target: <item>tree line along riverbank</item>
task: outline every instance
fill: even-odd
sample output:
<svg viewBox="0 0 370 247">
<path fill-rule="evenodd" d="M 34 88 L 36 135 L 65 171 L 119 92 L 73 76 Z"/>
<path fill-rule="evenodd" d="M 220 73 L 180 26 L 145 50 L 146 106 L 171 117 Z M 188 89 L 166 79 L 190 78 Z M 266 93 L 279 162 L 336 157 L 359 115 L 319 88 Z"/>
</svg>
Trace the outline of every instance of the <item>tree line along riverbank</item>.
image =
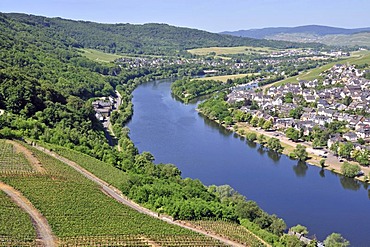
<svg viewBox="0 0 370 247">
<path fill-rule="evenodd" d="M 345 161 L 341 158 L 337 157 L 328 150 L 324 149 L 314 149 L 311 143 L 300 141 L 294 141 L 288 137 L 284 132 L 269 129 L 272 125 L 267 127 L 268 121 L 264 121 L 264 123 L 258 123 L 258 119 L 251 116 L 238 110 L 237 106 L 232 106 L 225 101 L 226 93 L 220 93 L 199 104 L 198 111 L 206 117 L 216 122 L 225 128 L 236 133 L 242 137 L 250 141 L 259 143 L 264 146 L 278 152 L 286 155 L 292 158 L 304 161 L 308 163 L 339 174 L 348 176 L 344 167 L 349 164 L 353 167 L 358 166 L 356 162 L 352 161 Z M 360 166 L 365 176 L 358 176 L 351 174 L 349 176 L 355 179 L 363 182 L 370 183 L 369 179 L 370 173 L 370 168 L 368 167 Z M 302 157 L 296 156 L 297 146 L 300 150 Z M 252 122 L 256 120 L 256 124 Z M 359 171 L 357 167 L 357 172 Z"/>
</svg>

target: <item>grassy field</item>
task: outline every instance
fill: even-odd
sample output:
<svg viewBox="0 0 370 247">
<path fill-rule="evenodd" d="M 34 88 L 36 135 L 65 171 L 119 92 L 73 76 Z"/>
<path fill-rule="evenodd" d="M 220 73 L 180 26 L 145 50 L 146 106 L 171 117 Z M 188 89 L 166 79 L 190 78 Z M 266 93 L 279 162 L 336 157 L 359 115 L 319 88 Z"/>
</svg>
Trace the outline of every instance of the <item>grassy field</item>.
<svg viewBox="0 0 370 247">
<path fill-rule="evenodd" d="M 264 47 L 256 47 L 244 46 L 240 46 L 238 47 L 218 47 L 200 48 L 188 50 L 188 52 L 189 52 L 196 55 L 207 55 L 214 52 L 216 55 L 233 54 L 243 54 L 260 53 L 264 53 L 264 54 L 272 52 L 277 50 L 272 48 Z"/>
<path fill-rule="evenodd" d="M 330 63 L 325 65 L 318 68 L 313 69 L 296 76 L 288 78 L 284 80 L 268 85 L 264 87 L 267 88 L 273 86 L 278 86 L 283 85 L 287 83 L 298 83 L 299 80 L 308 80 L 320 79 L 320 74 L 334 66 L 336 64 L 344 64 L 346 63 L 358 65 L 365 64 L 365 63 L 370 64 L 370 51 L 360 51 L 352 53 L 351 57 L 335 62 Z"/>
<path fill-rule="evenodd" d="M 200 78 L 203 80 L 213 80 L 218 81 L 225 82 L 229 79 L 233 79 L 247 77 L 245 76 L 253 75 L 251 74 L 236 74 L 234 75 L 229 75 L 219 76 L 215 76 Z M 255 73 L 256 76 L 259 73 Z"/>
<path fill-rule="evenodd" d="M 104 62 L 106 63 L 111 62 L 123 56 L 120 56 L 115 54 L 105 53 L 104 52 L 92 49 L 79 49 L 81 52 L 81 54 L 89 59 L 99 62 Z"/>
<path fill-rule="evenodd" d="M 132 246 L 149 246 L 153 243 L 157 243 L 161 246 L 178 243 L 178 246 L 186 246 L 188 242 L 193 246 L 225 246 L 217 241 L 191 231 L 162 221 L 138 212 L 117 202 L 103 193 L 97 185 L 65 164 L 42 152 L 27 146 L 41 163 L 47 172 L 43 174 L 36 175 L 32 173 L 19 175 L 0 173 L 1 181 L 12 186 L 19 191 L 44 215 L 51 227 L 54 234 L 59 238 L 60 246 L 78 246 L 100 246 L 100 242 L 106 244 L 103 246 L 127 246 L 128 242 Z M 31 231 L 25 219 L 20 218 L 25 225 L 19 226 L 15 225 L 11 232 L 19 233 L 16 238 L 22 240 L 28 238 Z M 9 207 L 4 195 L 0 193 L 0 209 L 2 217 L 6 215 L 5 220 L 14 217 L 7 211 Z M 89 159 L 84 155 L 77 157 L 79 153 L 74 153 L 78 160 L 84 160 L 89 163 L 86 167 L 97 167 L 102 164 L 94 159 Z M 9 228 L 6 221 L 0 219 L 0 231 Z M 108 175 L 109 171 L 104 174 L 112 181 L 122 178 L 114 175 Z M 14 211 L 15 217 L 23 213 Z M 94 172 L 103 173 L 103 169 L 98 169 Z M 11 160 L 11 152 L 6 156 Z M 4 240 L 0 234 L 0 242 Z M 166 244 L 160 244 L 165 240 Z"/>
</svg>

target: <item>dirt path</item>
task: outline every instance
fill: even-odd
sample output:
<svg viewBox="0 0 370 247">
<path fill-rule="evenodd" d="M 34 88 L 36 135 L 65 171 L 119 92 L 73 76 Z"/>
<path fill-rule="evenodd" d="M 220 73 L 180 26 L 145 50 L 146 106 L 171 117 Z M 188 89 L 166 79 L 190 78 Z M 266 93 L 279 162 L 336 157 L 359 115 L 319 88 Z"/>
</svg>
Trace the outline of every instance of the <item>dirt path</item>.
<svg viewBox="0 0 370 247">
<path fill-rule="evenodd" d="M 57 246 L 56 242 L 57 238 L 53 234 L 49 225 L 47 221 L 41 213 L 33 206 L 31 202 L 18 191 L 12 187 L 0 181 L 0 190 L 4 191 L 21 209 L 28 213 L 31 218 L 36 229 L 37 234 L 41 241 L 44 247 L 52 247 Z"/>
<path fill-rule="evenodd" d="M 14 141 L 10 140 L 6 140 L 6 143 L 12 144 L 14 148 L 17 153 L 23 153 L 28 161 L 30 162 L 30 164 L 37 172 L 44 173 L 46 172 L 39 160 L 34 156 L 32 152 L 20 144 Z"/>
<path fill-rule="evenodd" d="M 49 150 L 39 146 L 36 146 L 36 148 L 52 156 L 73 168 L 87 178 L 94 182 L 100 186 L 104 193 L 121 203 L 132 208 L 137 211 L 162 220 L 168 223 L 182 227 L 218 240 L 228 245 L 239 247 L 245 246 L 244 245 L 220 236 L 205 231 L 185 224 L 181 222 L 175 221 L 167 217 L 163 216 L 159 216 L 158 213 L 149 210 L 128 199 L 116 188 L 110 185 L 93 174 L 83 168 L 74 162 L 63 157 Z"/>
</svg>

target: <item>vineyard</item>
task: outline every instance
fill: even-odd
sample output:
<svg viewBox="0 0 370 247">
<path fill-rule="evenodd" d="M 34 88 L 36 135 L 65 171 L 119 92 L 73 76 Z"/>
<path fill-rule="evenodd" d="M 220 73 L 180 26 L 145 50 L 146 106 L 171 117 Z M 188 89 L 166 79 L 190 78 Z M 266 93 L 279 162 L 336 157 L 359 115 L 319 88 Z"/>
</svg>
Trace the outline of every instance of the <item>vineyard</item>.
<svg viewBox="0 0 370 247">
<path fill-rule="evenodd" d="M 138 212 L 119 203 L 102 192 L 100 187 L 60 161 L 46 154 L 31 147 L 27 147 L 41 163 L 46 172 L 42 174 L 34 174 L 30 172 L 19 176 L 12 174 L 8 176 L 2 175 L 0 180 L 21 192 L 42 214 L 47 220 L 54 234 L 58 237 L 60 246 L 226 246 L 218 241 L 194 232 L 162 221 Z M 6 217 L 1 217 L 0 224 L 0 246 L 35 246 L 35 232 L 28 216 L 19 209 L 4 194 L 0 194 L 0 204 L 1 216 L 6 215 Z M 8 162 L 16 165 L 19 158 L 14 152 L 7 155 Z M 9 221 L 14 222 L 11 226 Z M 2 142 L 3 146 L 7 144 Z"/>
<path fill-rule="evenodd" d="M 90 172 L 94 174 L 103 180 L 117 188 L 121 188 L 121 182 L 127 180 L 127 175 L 123 171 L 116 168 L 111 165 L 94 158 L 90 156 L 64 147 L 48 144 L 43 143 L 42 145 L 50 149 L 64 157 L 75 162 L 82 167 Z"/>
<path fill-rule="evenodd" d="M 5 174 L 5 175 L 14 173 L 18 174 L 25 173 L 27 174 L 35 172 L 25 157 L 22 153 L 16 153 L 15 149 L 12 144 L 6 143 L 6 141 L 4 140 L 0 140 L 0 174 Z"/>
<path fill-rule="evenodd" d="M 63 238 L 60 241 L 60 247 L 81 246 L 135 246 L 139 247 L 154 246 L 171 247 L 190 246 L 215 247 L 220 247 L 227 246 L 211 238 L 205 238 L 201 236 L 175 235 L 176 236 L 164 235 L 152 235 L 151 239 L 143 237 L 139 235 L 107 235 L 105 236 L 93 236 L 85 237 Z"/>
<path fill-rule="evenodd" d="M 0 246 L 34 246 L 35 244 L 36 233 L 32 225 L 32 223 L 28 214 L 22 211 L 4 192 L 0 190 Z"/>
<path fill-rule="evenodd" d="M 238 224 L 232 222 L 222 221 L 204 220 L 199 221 L 189 221 L 188 223 L 197 227 L 213 233 L 235 241 L 247 246 L 256 247 L 260 247 L 271 246 L 266 243 L 262 242 L 259 238 L 249 231 L 244 227 Z"/>
</svg>

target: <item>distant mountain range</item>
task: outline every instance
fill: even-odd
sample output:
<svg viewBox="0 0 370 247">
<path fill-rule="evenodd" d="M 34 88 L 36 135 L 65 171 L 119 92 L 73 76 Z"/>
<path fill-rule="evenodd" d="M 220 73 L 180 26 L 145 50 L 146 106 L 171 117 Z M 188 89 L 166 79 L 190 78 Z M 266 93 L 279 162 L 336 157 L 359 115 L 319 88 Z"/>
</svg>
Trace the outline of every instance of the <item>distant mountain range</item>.
<svg viewBox="0 0 370 247">
<path fill-rule="evenodd" d="M 274 35 L 283 33 L 287 34 L 298 33 L 307 33 L 321 36 L 328 35 L 340 34 L 345 35 L 349 35 L 362 32 L 370 32 L 370 27 L 364 28 L 349 29 L 332 27 L 327 26 L 313 25 L 305 25 L 307 26 L 289 27 L 273 27 L 258 29 L 254 29 L 234 31 L 225 31 L 220 34 L 227 34 L 235 36 L 254 38 L 259 39 L 263 39 Z"/>
<path fill-rule="evenodd" d="M 329 45 L 351 45 L 370 46 L 370 27 L 350 29 L 333 27 L 316 25 L 305 25 L 307 26 L 289 27 L 274 27 L 258 29 L 254 29 L 234 31 L 225 31 L 220 34 L 225 34 L 242 37 L 246 37 L 260 39 L 281 40 L 299 42 L 317 42 Z"/>
</svg>

